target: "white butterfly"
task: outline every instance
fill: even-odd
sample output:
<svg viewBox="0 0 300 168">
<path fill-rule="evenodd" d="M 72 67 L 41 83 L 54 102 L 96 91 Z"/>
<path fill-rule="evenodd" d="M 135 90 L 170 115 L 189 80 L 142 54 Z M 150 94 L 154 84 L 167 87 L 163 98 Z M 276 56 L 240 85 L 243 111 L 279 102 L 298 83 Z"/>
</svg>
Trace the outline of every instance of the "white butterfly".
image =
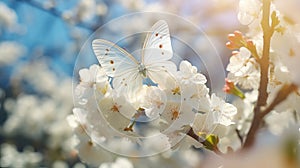
<svg viewBox="0 0 300 168">
<path fill-rule="evenodd" d="M 112 84 L 114 89 L 119 93 L 123 93 L 132 94 L 142 87 L 143 83 L 143 79 L 148 78 L 159 85 L 165 85 L 166 78 L 173 74 L 177 69 L 176 65 L 173 62 L 169 61 L 172 58 L 173 54 L 170 37 L 168 26 L 166 22 L 162 20 L 160 20 L 153 25 L 150 32 L 147 34 L 142 50 L 141 61 L 136 60 L 132 55 L 123 49 L 112 42 L 101 39 L 97 39 L 92 42 L 92 46 L 95 54 L 100 64 L 105 71 L 107 75 L 113 78 Z"/>
</svg>

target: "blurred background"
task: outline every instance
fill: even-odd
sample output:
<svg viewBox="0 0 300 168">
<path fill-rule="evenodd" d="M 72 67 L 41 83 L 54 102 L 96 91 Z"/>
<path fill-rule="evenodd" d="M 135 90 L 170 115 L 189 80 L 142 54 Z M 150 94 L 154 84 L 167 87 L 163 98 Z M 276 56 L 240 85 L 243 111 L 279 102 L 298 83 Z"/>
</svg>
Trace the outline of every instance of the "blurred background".
<svg viewBox="0 0 300 168">
<path fill-rule="evenodd" d="M 217 51 L 223 64 L 221 68 L 226 66 L 230 52 L 225 46 L 227 34 L 241 28 L 237 20 L 237 12 L 238 0 L 126 0 L 0 0 L 0 7 L 0 130 L 0 167 L 83 167 L 87 166 L 79 160 L 73 146 L 72 130 L 67 123 L 66 117 L 72 113 L 73 102 L 72 97 L 72 77 L 75 64 L 82 47 L 87 40 L 97 29 L 113 19 L 135 12 L 149 11 L 154 12 L 166 12 L 180 16 L 190 21 L 203 30 L 202 34 L 195 33 L 192 40 L 195 46 L 199 46 L 208 59 L 211 54 L 215 55 L 215 51 L 212 51 L 202 39 L 205 33 Z M 147 31 L 152 22 L 147 23 L 147 18 L 134 18 L 127 23 L 114 27 L 114 32 L 118 32 L 122 35 L 123 31 L 134 31 L 137 26 L 145 26 Z M 171 30 L 181 32 L 184 28 L 176 26 L 176 19 L 169 23 Z M 89 60 L 80 67 L 98 63 L 94 55 L 88 55 Z M 201 70 L 201 65 L 194 60 L 194 64 Z M 79 73 L 76 67 L 74 73 Z M 138 24 L 141 19 L 144 23 Z M 85 59 L 80 57 L 79 62 Z M 114 33 L 109 34 L 113 37 Z"/>
</svg>

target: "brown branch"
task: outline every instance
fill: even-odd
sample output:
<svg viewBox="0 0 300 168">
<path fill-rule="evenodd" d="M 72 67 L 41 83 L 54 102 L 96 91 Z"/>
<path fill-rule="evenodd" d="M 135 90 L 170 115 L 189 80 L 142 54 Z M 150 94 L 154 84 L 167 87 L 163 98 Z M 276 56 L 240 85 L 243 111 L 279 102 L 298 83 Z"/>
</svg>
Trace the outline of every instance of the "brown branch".
<svg viewBox="0 0 300 168">
<path fill-rule="evenodd" d="M 244 142 L 243 149 L 245 149 L 250 147 L 254 144 L 254 140 L 257 132 L 260 127 L 262 120 L 261 115 L 260 117 L 260 113 L 256 113 L 255 112 L 254 117 L 252 121 L 250 129 L 246 137 L 245 144 Z"/>
<path fill-rule="evenodd" d="M 255 108 L 254 109 L 254 117 L 252 121 L 250 129 L 246 137 L 246 139 L 243 148 L 247 148 L 253 145 L 255 137 L 256 134 L 259 128 L 262 121 L 263 116 L 259 113 L 261 113 L 261 107 L 266 105 L 266 102 L 268 97 L 267 88 L 268 84 L 269 66 L 269 60 L 270 46 L 271 38 L 273 34 L 272 28 L 270 25 L 270 10 L 271 0 L 263 0 L 263 15 L 262 19 L 261 24 L 263 31 L 263 53 L 262 57 L 259 59 L 260 71 L 260 86 L 258 90 L 259 92 L 257 103 Z"/>
<path fill-rule="evenodd" d="M 253 119 L 251 127 L 249 133 L 248 133 L 246 141 L 244 145 L 244 148 L 248 148 L 253 145 L 256 133 L 258 130 L 262 122 L 264 117 L 268 114 L 278 105 L 286 99 L 290 94 L 294 92 L 298 89 L 296 85 L 292 84 L 288 84 L 290 85 L 284 85 L 279 91 L 276 96 L 276 97 L 268 107 L 264 110 L 259 113 L 255 114 Z"/>
<path fill-rule="evenodd" d="M 268 84 L 269 64 L 270 44 L 273 33 L 274 32 L 273 27 L 270 26 L 270 0 L 263 0 L 263 15 L 261 24 L 263 31 L 263 54 L 260 60 L 259 61 L 261 78 L 260 81 L 259 94 L 257 104 L 257 108 L 259 108 L 262 106 L 266 105 L 266 102 L 268 97 L 267 88 Z"/>
<path fill-rule="evenodd" d="M 261 113 L 262 117 L 263 117 L 273 110 L 276 106 L 282 102 L 293 92 L 297 91 L 297 86 L 293 84 L 288 84 L 290 85 L 284 85 L 277 94 L 276 98 L 273 101 L 268 107 L 269 108 L 267 108 Z"/>
</svg>

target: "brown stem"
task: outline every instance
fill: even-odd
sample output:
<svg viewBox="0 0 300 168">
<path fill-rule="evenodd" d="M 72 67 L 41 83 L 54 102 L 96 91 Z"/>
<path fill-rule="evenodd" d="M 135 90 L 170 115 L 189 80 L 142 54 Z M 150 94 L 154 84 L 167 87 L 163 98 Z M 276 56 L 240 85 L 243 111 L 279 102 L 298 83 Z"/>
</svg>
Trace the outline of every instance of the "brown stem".
<svg viewBox="0 0 300 168">
<path fill-rule="evenodd" d="M 195 134 L 192 128 L 191 127 L 187 133 L 187 135 L 188 135 L 198 142 L 202 143 L 201 142 L 205 140 L 202 140 L 199 136 Z"/>
<path fill-rule="evenodd" d="M 256 134 L 256 133 L 260 127 L 262 119 L 259 114 L 260 113 L 254 113 L 254 117 L 252 121 L 250 129 L 246 137 L 245 144 L 244 142 L 243 149 L 245 149 L 251 147 L 254 143 L 255 138 Z"/>
<path fill-rule="evenodd" d="M 246 139 L 243 148 L 247 148 L 253 145 L 255 137 L 256 134 L 259 128 L 262 121 L 263 116 L 260 114 L 261 110 L 261 107 L 266 105 L 266 102 L 268 97 L 267 88 L 268 84 L 269 64 L 269 63 L 270 41 L 273 34 L 272 28 L 270 25 L 270 10 L 271 0 L 263 0 L 263 15 L 262 19 L 261 24 L 263 31 L 263 54 L 261 58 L 260 60 L 259 58 L 260 72 L 260 86 L 258 90 L 259 92 L 257 103 L 255 108 L 254 109 L 254 117 L 252 121 L 250 129 L 246 137 Z"/>
<path fill-rule="evenodd" d="M 191 137 L 197 141 L 198 142 L 204 145 L 205 147 L 205 142 L 206 140 L 196 134 L 195 133 L 193 129 L 191 127 L 187 133 L 187 135 Z M 225 154 L 221 152 L 217 146 L 213 146 L 215 147 L 211 150 L 214 152 L 219 155 L 223 155 Z"/>
<path fill-rule="evenodd" d="M 273 34 L 273 29 L 270 25 L 270 0 L 263 0 L 263 15 L 261 24 L 263 31 L 263 54 L 260 60 L 259 59 L 261 77 L 260 81 L 259 94 L 257 104 L 258 108 L 265 105 L 268 97 L 267 88 L 268 84 L 269 64 L 269 60 L 270 46 L 271 38 Z"/>
</svg>

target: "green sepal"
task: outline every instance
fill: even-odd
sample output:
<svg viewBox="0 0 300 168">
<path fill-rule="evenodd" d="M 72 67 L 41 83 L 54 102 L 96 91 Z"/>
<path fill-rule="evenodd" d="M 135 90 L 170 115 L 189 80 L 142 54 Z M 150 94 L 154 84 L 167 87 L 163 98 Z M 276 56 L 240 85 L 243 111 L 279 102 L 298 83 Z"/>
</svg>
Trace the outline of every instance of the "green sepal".
<svg viewBox="0 0 300 168">
<path fill-rule="evenodd" d="M 217 136 L 213 134 L 208 134 L 210 135 L 206 135 L 206 137 L 205 141 L 202 142 L 202 143 L 205 148 L 213 151 L 218 148 L 217 146 L 219 142 L 219 140 L 218 136 Z"/>
</svg>

